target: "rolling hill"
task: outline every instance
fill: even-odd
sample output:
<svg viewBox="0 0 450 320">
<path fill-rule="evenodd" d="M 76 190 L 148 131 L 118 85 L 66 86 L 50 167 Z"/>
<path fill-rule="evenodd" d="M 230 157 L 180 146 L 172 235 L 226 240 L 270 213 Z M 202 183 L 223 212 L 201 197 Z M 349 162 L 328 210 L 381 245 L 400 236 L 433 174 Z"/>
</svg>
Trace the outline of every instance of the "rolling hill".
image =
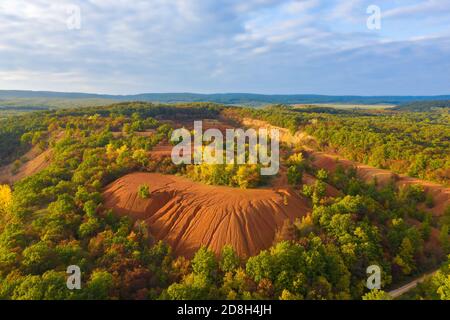
<svg viewBox="0 0 450 320">
<path fill-rule="evenodd" d="M 31 99 L 39 99 L 36 106 L 41 106 L 48 105 L 53 106 L 54 99 L 61 100 L 75 100 L 100 101 L 104 103 L 116 101 L 139 101 L 168 103 L 185 102 L 212 102 L 224 104 L 233 104 L 237 105 L 242 104 L 253 105 L 276 104 L 308 104 L 317 103 L 326 104 L 330 103 L 351 104 L 392 104 L 396 105 L 420 101 L 435 101 L 450 100 L 450 96 L 352 96 L 348 95 L 340 96 L 305 94 L 275 95 L 270 95 L 247 93 L 227 93 L 209 94 L 187 93 L 145 93 L 133 95 L 119 95 L 66 92 L 32 91 L 10 90 L 0 90 L 0 106 L 9 100 L 14 100 L 19 103 L 21 99 L 25 99 L 26 105 L 31 107 L 32 103 Z"/>
</svg>

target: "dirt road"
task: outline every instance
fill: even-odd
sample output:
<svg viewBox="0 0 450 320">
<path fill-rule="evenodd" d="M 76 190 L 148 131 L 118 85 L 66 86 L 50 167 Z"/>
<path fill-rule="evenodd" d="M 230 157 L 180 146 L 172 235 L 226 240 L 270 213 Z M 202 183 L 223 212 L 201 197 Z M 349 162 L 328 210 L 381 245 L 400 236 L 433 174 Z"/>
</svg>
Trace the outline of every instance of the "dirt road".
<svg viewBox="0 0 450 320">
<path fill-rule="evenodd" d="M 388 292 L 391 297 L 395 299 L 399 297 L 413 289 L 419 284 L 423 282 L 428 278 L 434 275 L 439 269 L 438 269 L 434 271 L 426 274 L 396 289 L 389 292 Z"/>
</svg>

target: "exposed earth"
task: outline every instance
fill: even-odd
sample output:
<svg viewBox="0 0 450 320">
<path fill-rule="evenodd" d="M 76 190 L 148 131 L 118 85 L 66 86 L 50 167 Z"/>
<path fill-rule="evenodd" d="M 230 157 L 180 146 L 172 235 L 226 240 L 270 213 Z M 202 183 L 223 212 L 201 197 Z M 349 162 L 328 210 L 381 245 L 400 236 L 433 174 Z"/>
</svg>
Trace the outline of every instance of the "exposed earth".
<svg viewBox="0 0 450 320">
<path fill-rule="evenodd" d="M 176 254 L 191 257 L 200 246 L 207 246 L 218 254 L 224 245 L 229 244 L 233 246 L 241 257 L 256 255 L 261 250 L 270 247 L 273 243 L 276 230 L 280 228 L 286 219 L 293 220 L 301 217 L 308 213 L 309 209 L 308 200 L 290 190 L 284 189 L 275 190 L 269 189 L 260 189 L 242 190 L 229 187 L 211 186 L 194 182 L 182 177 L 148 173 L 133 173 L 120 178 L 108 186 L 104 192 L 105 206 L 112 209 L 120 215 L 128 215 L 137 220 L 144 220 L 148 225 L 153 236 L 160 240 L 166 240 L 173 248 Z M 143 184 L 148 184 L 151 192 L 149 199 L 143 199 L 138 196 L 138 187 Z"/>
</svg>

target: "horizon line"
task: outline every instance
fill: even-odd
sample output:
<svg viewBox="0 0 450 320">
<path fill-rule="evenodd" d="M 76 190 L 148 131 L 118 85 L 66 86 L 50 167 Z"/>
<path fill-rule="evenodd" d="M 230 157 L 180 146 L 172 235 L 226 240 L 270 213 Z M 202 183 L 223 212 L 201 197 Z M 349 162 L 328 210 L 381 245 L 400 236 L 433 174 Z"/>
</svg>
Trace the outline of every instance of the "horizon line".
<svg viewBox="0 0 450 320">
<path fill-rule="evenodd" d="M 129 96 L 152 95 L 162 94 L 160 95 L 181 94 L 204 95 L 245 95 L 272 96 L 311 96 L 334 97 L 361 97 L 365 98 L 388 97 L 450 97 L 450 93 L 446 94 L 420 95 L 406 94 L 408 95 L 394 94 L 369 95 L 351 94 L 330 94 L 308 93 L 268 93 L 246 92 L 214 92 L 208 93 L 185 91 L 150 92 L 130 93 L 123 94 L 113 93 L 84 92 L 82 91 L 61 91 L 43 90 L 11 89 L 0 89 L 0 93 L 5 92 L 19 92 L 42 93 L 65 94 L 81 94 L 88 95 L 107 96 L 124 97 Z"/>
</svg>

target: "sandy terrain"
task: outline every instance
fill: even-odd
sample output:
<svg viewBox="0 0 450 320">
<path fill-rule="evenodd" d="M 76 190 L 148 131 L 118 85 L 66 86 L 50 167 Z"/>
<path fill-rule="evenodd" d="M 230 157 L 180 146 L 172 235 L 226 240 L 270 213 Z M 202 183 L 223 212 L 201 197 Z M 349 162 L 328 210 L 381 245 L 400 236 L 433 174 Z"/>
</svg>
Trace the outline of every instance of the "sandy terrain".
<svg viewBox="0 0 450 320">
<path fill-rule="evenodd" d="M 135 173 L 123 177 L 109 185 L 104 192 L 105 206 L 112 209 L 120 215 L 128 215 L 135 219 L 146 220 L 152 234 L 158 239 L 166 240 L 174 249 L 175 254 L 191 257 L 200 246 L 205 245 L 218 254 L 224 245 L 231 244 L 241 257 L 246 257 L 257 254 L 261 250 L 271 246 L 276 232 L 286 219 L 293 220 L 306 214 L 310 209 L 307 200 L 286 189 L 261 189 L 243 190 L 227 187 L 211 186 L 193 182 L 185 178 L 148 173 Z M 152 193 L 149 199 L 141 199 L 137 194 L 138 187 L 143 184 L 148 184 Z"/>
</svg>

